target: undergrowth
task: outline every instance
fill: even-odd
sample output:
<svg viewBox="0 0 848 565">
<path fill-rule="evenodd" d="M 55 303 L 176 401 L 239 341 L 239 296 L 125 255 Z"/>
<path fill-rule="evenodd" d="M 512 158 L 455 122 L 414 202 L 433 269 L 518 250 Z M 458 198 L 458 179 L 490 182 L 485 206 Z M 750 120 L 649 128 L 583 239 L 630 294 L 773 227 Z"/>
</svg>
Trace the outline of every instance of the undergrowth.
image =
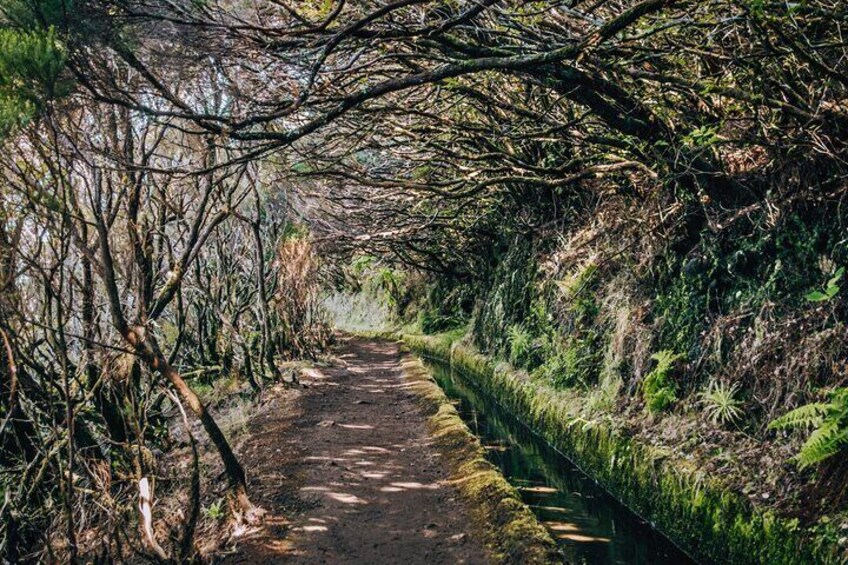
<svg viewBox="0 0 848 565">
<path fill-rule="evenodd" d="M 672 406 L 677 399 L 677 388 L 672 378 L 672 371 L 676 362 L 684 357 L 680 354 L 676 354 L 669 350 L 663 350 L 650 357 L 656 362 L 656 366 L 646 375 L 642 384 L 642 391 L 646 406 L 651 412 L 661 412 Z"/>
<path fill-rule="evenodd" d="M 840 388 L 828 394 L 828 401 L 811 403 L 797 408 L 770 423 L 769 428 L 779 430 L 810 429 L 813 430 L 794 459 L 802 469 L 819 463 L 840 453 L 848 447 L 848 388 Z"/>
</svg>

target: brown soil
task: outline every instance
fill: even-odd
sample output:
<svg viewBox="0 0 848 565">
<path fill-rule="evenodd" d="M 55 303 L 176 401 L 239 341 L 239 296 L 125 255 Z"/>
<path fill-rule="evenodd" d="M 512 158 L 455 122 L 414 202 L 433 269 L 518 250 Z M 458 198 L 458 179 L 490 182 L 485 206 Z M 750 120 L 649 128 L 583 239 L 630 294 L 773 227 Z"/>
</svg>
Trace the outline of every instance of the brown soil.
<svg viewBox="0 0 848 565">
<path fill-rule="evenodd" d="M 396 344 L 349 338 L 341 341 L 336 367 L 307 370 L 302 379 L 307 388 L 278 395 L 269 410 L 264 410 L 251 424 L 251 438 L 243 445 L 241 459 L 248 473 L 253 501 L 268 511 L 263 529 L 239 540 L 231 553 L 220 560 L 226 563 L 334 563 L 390 564 L 487 563 L 489 558 L 454 487 L 447 483 L 447 463 L 441 460 L 427 432 L 426 420 L 400 367 L 401 354 Z"/>
</svg>

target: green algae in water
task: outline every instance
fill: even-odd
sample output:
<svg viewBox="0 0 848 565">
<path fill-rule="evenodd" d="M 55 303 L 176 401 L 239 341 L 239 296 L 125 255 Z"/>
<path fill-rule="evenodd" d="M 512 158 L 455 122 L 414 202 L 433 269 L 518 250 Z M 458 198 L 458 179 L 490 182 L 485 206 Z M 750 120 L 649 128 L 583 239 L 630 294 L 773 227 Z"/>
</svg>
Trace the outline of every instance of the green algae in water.
<svg viewBox="0 0 848 565">
<path fill-rule="evenodd" d="M 548 528 L 563 552 L 567 562 L 576 564 L 685 565 L 695 562 L 667 539 L 617 501 L 563 456 L 534 434 L 491 399 L 476 390 L 456 372 L 443 363 L 426 362 L 436 380 L 456 406 L 462 418 L 486 447 L 487 457 L 520 492 L 524 501 Z"/>
</svg>

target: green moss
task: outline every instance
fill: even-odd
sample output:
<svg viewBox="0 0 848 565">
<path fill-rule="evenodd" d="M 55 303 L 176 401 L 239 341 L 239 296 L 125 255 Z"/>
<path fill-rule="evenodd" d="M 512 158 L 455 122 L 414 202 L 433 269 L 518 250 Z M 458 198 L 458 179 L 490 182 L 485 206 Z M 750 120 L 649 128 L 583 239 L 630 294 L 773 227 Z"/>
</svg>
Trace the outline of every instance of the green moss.
<svg viewBox="0 0 848 565">
<path fill-rule="evenodd" d="M 622 436 L 606 424 L 598 423 L 592 426 L 577 425 L 577 412 L 567 396 L 553 388 L 500 365 L 453 340 L 450 347 L 444 339 L 419 336 L 404 336 L 404 340 L 414 351 L 450 362 L 451 366 L 471 376 L 478 384 L 559 450 L 567 455 L 589 475 L 635 512 L 654 523 L 658 529 L 700 561 L 733 564 L 767 563 L 771 564 L 840 563 L 838 547 L 833 543 L 824 543 L 816 531 L 800 528 L 797 521 L 754 509 L 744 497 L 728 491 L 693 466 L 668 456 L 666 452 Z"/>
<path fill-rule="evenodd" d="M 428 424 L 436 445 L 451 469 L 451 481 L 469 505 L 478 530 L 483 536 L 497 563 L 512 564 L 543 564 L 560 562 L 561 558 L 553 540 L 528 507 L 521 501 L 519 493 L 509 484 L 496 467 L 485 459 L 485 450 L 461 419 L 456 410 L 419 360 L 408 355 L 403 364 L 407 379 L 429 415 Z M 419 345 L 425 341 L 443 352 L 438 340 L 422 337 Z"/>
</svg>

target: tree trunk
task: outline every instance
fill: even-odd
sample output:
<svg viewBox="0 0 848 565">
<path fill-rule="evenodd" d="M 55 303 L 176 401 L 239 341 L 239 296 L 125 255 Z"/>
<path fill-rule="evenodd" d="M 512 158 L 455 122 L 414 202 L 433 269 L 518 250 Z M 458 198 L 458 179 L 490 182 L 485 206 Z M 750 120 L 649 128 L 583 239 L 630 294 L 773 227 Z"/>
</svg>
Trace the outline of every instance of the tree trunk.
<svg viewBox="0 0 848 565">
<path fill-rule="evenodd" d="M 183 402 L 185 402 L 200 421 L 205 431 L 215 446 L 224 465 L 237 508 L 245 514 L 253 514 L 255 510 L 247 495 L 246 479 L 244 471 L 225 436 L 206 407 L 177 371 L 170 364 L 162 353 L 154 337 L 141 326 L 131 327 L 126 337 L 142 360 L 153 370 L 158 372 L 170 382 Z"/>
<path fill-rule="evenodd" d="M 273 379 L 278 380 L 281 376 L 278 368 L 275 362 L 275 349 L 271 334 L 270 321 L 270 315 L 268 307 L 268 301 L 265 277 L 266 273 L 264 251 L 264 245 L 261 237 L 259 218 L 252 225 L 252 231 L 254 236 L 257 265 L 257 287 L 259 303 L 262 320 L 262 339 L 261 343 L 263 360 L 267 363 Z"/>
</svg>

